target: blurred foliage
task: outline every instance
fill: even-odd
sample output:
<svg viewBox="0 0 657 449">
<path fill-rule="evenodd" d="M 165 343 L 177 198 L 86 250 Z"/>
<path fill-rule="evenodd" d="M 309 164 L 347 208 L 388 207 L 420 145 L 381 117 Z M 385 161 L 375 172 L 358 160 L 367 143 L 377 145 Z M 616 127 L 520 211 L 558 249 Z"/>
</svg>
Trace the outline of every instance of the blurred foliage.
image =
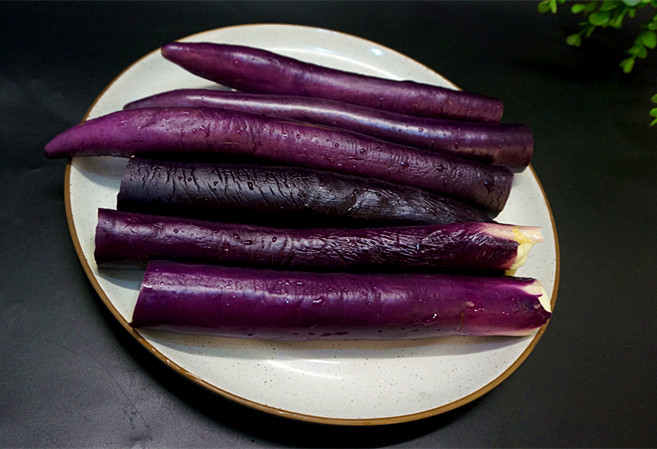
<svg viewBox="0 0 657 449">
<path fill-rule="evenodd" d="M 653 10 L 646 21 L 642 25 L 632 45 L 627 51 L 628 56 L 618 64 L 625 73 L 630 73 L 633 69 L 637 60 L 646 58 L 649 50 L 653 50 L 657 45 L 657 0 L 609 0 L 582 2 L 575 2 L 563 0 L 541 0 L 538 5 L 538 11 L 542 13 L 550 12 L 556 14 L 560 5 L 566 5 L 570 7 L 570 12 L 577 15 L 581 15 L 583 19 L 579 24 L 579 30 L 567 37 L 566 42 L 570 45 L 578 47 L 582 44 L 583 39 L 590 37 L 594 30 L 608 27 L 619 29 L 623 26 L 623 20 L 628 17 L 634 19 L 639 9 L 648 7 Z M 650 126 L 657 125 L 657 107 L 650 109 L 650 115 L 653 119 Z M 657 104 L 657 94 L 651 97 L 652 102 Z"/>
</svg>

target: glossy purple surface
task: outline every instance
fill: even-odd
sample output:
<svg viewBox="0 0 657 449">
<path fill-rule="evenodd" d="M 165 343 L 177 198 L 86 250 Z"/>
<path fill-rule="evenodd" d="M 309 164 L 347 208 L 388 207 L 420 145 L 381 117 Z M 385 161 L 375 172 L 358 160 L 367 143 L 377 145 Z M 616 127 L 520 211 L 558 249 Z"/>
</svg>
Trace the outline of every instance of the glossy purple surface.
<svg viewBox="0 0 657 449">
<path fill-rule="evenodd" d="M 391 143 L 359 134 L 314 125 L 271 118 L 256 114 L 208 108 L 145 108 L 116 112 L 81 123 L 59 134 L 45 146 L 46 156 L 53 157 L 96 155 L 127 156 L 148 153 L 206 153 L 254 157 L 258 159 L 376 178 L 426 189 L 456 198 L 495 213 L 503 208 L 510 192 L 513 175 L 507 168 L 487 165 L 433 152 Z"/>
<path fill-rule="evenodd" d="M 314 273 L 248 269 L 154 261 L 148 266 L 132 319 L 133 327 L 160 327 L 172 330 L 207 333 L 230 337 L 302 340 L 327 339 L 402 339 L 457 335 L 503 335 L 532 330 L 542 326 L 552 315 L 540 305 L 537 295 L 527 293 L 523 289 L 539 281 L 525 278 L 468 276 L 464 275 Z"/>
<path fill-rule="evenodd" d="M 428 118 L 395 113 L 386 110 L 369 108 L 338 101 L 310 97 L 249 93 L 203 89 L 181 89 L 165 92 L 127 103 L 125 109 L 152 107 L 214 107 L 238 110 L 318 124 L 354 131 L 397 143 L 442 152 L 456 156 L 507 167 L 515 171 L 523 170 L 530 162 L 533 152 L 533 135 L 528 125 L 515 123 L 482 123 Z"/>
<path fill-rule="evenodd" d="M 333 99 L 410 115 L 450 118 L 478 121 L 499 121 L 504 113 L 501 100 L 473 93 L 460 91 L 411 81 L 396 81 L 342 71 L 304 62 L 261 49 L 243 46 L 208 43 L 189 43 L 173 42 L 162 47 L 162 56 L 197 75 L 235 89 L 252 92 L 297 95 Z"/>
</svg>

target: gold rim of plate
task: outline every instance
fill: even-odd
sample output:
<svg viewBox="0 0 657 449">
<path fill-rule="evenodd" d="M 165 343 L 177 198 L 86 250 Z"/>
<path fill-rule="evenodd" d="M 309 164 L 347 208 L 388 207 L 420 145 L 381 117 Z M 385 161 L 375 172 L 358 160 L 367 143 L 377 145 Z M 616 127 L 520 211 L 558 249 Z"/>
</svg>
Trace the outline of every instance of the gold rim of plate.
<svg viewBox="0 0 657 449">
<path fill-rule="evenodd" d="M 486 394 L 510 376 L 528 357 L 546 330 L 549 322 L 541 327 L 521 355 L 503 372 L 496 378 L 477 390 L 457 400 L 438 407 L 415 413 L 403 415 L 378 418 L 335 418 L 303 414 L 270 406 L 238 396 L 220 388 L 195 375 L 173 361 L 158 350 L 123 318 L 97 280 L 83 252 L 72 215 L 71 200 L 70 178 L 72 159 L 68 160 L 65 171 L 65 205 L 69 231 L 76 251 L 87 277 L 105 305 L 126 331 L 151 353 L 169 367 L 190 380 L 219 395 L 243 405 L 263 412 L 296 420 L 326 424 L 352 426 L 365 426 L 394 424 L 418 420 L 441 414 L 465 405 Z M 560 263 L 560 251 L 556 227 L 553 214 L 545 192 L 531 164 L 528 168 L 539 187 L 549 213 L 555 240 L 556 262 L 556 269 L 551 304 L 554 311 L 559 283 Z M 87 111 L 82 121 L 85 121 L 97 102 L 112 85 L 128 70 L 153 54 L 159 52 L 158 48 L 132 63 L 113 79 L 96 98 Z M 184 39 L 200 34 L 219 30 L 208 30 L 185 37 Z M 300 27 L 310 29 L 319 29 L 311 27 Z M 250 25 L 240 25 L 239 27 L 247 27 Z"/>
</svg>

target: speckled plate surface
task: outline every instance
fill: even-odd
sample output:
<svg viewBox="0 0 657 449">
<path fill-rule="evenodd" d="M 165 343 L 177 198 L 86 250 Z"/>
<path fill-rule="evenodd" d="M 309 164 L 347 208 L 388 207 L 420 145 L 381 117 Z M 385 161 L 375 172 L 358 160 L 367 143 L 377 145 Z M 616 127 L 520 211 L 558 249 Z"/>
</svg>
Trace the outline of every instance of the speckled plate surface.
<svg viewBox="0 0 657 449">
<path fill-rule="evenodd" d="M 545 327 L 526 337 L 473 338 L 455 337 L 398 342 L 274 342 L 192 336 L 153 331 L 135 331 L 129 326 L 143 271 L 98 270 L 93 258 L 94 236 L 98 207 L 114 208 L 125 160 L 111 157 L 72 158 L 66 170 L 66 204 L 71 234 L 84 269 L 105 304 L 128 332 L 168 365 L 211 391 L 260 410 L 302 420 L 334 424 L 359 425 L 383 424 L 415 420 L 454 409 L 479 397 L 498 385 L 521 365 L 545 331 Z M 299 26 L 262 24 L 239 26 L 208 31 L 182 39 L 186 41 L 205 41 L 242 44 L 265 48 L 300 59 L 342 69 L 396 79 L 410 79 L 450 87 L 454 85 L 426 67 L 394 51 L 373 42 L 327 30 Z M 513 189 L 506 208 L 497 218 L 501 222 L 542 227 L 546 241 L 534 247 L 527 262 L 516 274 L 538 278 L 543 283 L 554 304 L 558 283 L 559 259 L 557 237 L 549 205 L 532 167 L 515 176 Z M 120 109 L 129 101 L 170 89 L 217 87 L 162 59 L 158 49 L 128 67 L 98 97 L 85 118 L 91 118 Z"/>
</svg>

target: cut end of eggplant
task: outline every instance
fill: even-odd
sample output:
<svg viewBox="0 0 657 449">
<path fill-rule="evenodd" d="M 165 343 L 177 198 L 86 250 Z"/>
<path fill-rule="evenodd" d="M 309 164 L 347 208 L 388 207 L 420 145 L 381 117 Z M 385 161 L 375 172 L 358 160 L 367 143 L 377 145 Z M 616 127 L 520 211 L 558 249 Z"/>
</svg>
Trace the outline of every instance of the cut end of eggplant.
<svg viewBox="0 0 657 449">
<path fill-rule="evenodd" d="M 516 261 L 511 267 L 512 271 L 525 264 L 531 248 L 536 244 L 544 241 L 541 229 L 538 227 L 521 227 L 513 227 L 512 232 L 515 240 L 518 244 L 518 251 Z"/>
<path fill-rule="evenodd" d="M 549 295 L 540 282 L 536 280 L 523 289 L 524 291 L 529 294 L 536 296 L 540 304 L 546 312 L 552 313 L 551 301 Z"/>
<path fill-rule="evenodd" d="M 512 274 L 520 267 L 525 264 L 530 251 L 535 244 L 540 243 L 544 241 L 541 228 L 536 226 L 513 226 L 501 224 L 487 224 L 485 229 L 487 233 L 496 237 L 512 240 L 518 244 L 517 250 L 517 254 L 511 265 L 507 270 L 507 274 Z"/>
<path fill-rule="evenodd" d="M 551 298 L 543 286 L 538 280 L 536 280 L 523 288 L 524 292 L 537 298 L 539 304 L 534 307 L 538 308 L 540 306 L 548 315 L 552 314 Z M 520 337 L 532 335 L 540 328 L 538 327 L 532 327 L 532 328 L 513 330 L 509 330 L 504 333 L 505 336 L 514 337 Z"/>
</svg>

